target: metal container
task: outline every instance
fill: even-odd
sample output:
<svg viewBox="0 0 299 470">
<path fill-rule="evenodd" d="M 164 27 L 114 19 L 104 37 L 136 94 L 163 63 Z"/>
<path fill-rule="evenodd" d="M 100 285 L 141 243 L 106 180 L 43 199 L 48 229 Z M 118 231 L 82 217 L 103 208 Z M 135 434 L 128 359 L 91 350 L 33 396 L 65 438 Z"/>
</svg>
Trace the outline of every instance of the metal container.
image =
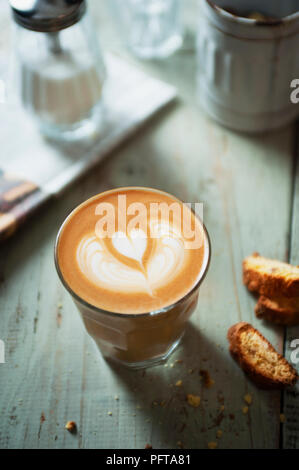
<svg viewBox="0 0 299 470">
<path fill-rule="evenodd" d="M 299 0 L 262 0 L 244 0 L 240 2 L 236 0 L 201 0 L 201 15 L 199 24 L 197 45 L 198 51 L 198 94 L 201 105 L 212 118 L 226 126 L 239 131 L 256 132 L 269 131 L 288 124 L 299 115 L 299 106 L 291 100 L 292 87 L 295 79 L 299 79 Z"/>
</svg>

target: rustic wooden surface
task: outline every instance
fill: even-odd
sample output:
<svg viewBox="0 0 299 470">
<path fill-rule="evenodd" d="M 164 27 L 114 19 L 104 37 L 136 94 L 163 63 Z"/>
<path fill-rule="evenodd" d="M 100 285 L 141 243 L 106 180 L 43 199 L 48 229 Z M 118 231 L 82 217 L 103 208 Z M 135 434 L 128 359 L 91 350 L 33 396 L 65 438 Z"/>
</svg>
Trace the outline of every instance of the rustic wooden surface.
<svg viewBox="0 0 299 470">
<path fill-rule="evenodd" d="M 13 239 L 0 249 L 0 337 L 6 344 L 6 364 L 0 364 L 0 448 L 143 448 L 148 443 L 155 448 L 207 448 L 210 441 L 218 441 L 218 448 L 276 448 L 283 443 L 287 447 L 299 447 L 298 419 L 294 422 L 294 395 L 285 395 L 283 401 L 280 393 L 260 391 L 248 382 L 227 352 L 226 331 L 230 325 L 241 320 L 252 321 L 279 350 L 283 350 L 284 330 L 258 321 L 253 311 L 255 301 L 242 285 L 241 262 L 243 257 L 257 250 L 267 256 L 288 259 L 289 251 L 293 262 L 298 264 L 299 252 L 298 238 L 299 172 L 294 186 L 294 147 L 295 125 L 268 135 L 253 137 L 235 133 L 220 127 L 204 115 L 195 104 L 195 58 L 191 33 L 196 19 L 195 2 L 188 2 L 187 19 L 190 25 L 184 49 L 163 63 L 152 62 L 142 63 L 135 60 L 123 49 L 105 3 L 94 0 L 90 3 L 97 22 L 103 48 L 118 52 L 154 75 L 178 87 L 181 101 L 161 113 L 103 164 L 73 187 L 59 200 L 48 205 Z M 88 197 L 105 189 L 125 185 L 140 185 L 157 187 L 174 194 L 185 201 L 204 202 L 204 221 L 210 233 L 213 251 L 211 267 L 200 294 L 199 303 L 182 344 L 166 364 L 143 371 L 130 371 L 110 366 L 105 362 L 84 330 L 74 305 L 57 278 L 53 261 L 53 245 L 58 228 L 71 209 Z M 209 389 L 204 387 L 199 374 L 200 369 L 208 370 L 216 383 Z M 201 396 L 201 405 L 198 409 L 190 408 L 185 399 L 187 392 Z M 76 420 L 78 431 L 74 436 L 63 428 L 67 420 Z M 253 401 L 247 414 L 242 413 L 246 393 L 252 394 Z M 288 331 L 286 349 L 290 340 L 299 335 L 298 329 Z M 281 405 L 285 408 L 287 423 L 280 425 Z M 217 440 L 216 433 L 221 428 L 223 436 Z M 180 378 L 183 383 L 181 387 L 174 386 Z M 1 142 L 3 153 L 6 142 Z"/>
<path fill-rule="evenodd" d="M 285 448 L 295 449 L 299 449 L 299 383 L 297 383 L 296 387 L 285 392 L 283 399 L 283 410 L 286 418 L 286 422 L 284 426 L 282 443 Z M 289 256 L 292 263 L 298 265 L 299 253 L 299 157 L 299 137 L 298 126 L 295 147 L 295 153 L 297 157 L 294 161 L 294 173 L 292 205 L 291 214 L 292 212 L 292 218 L 290 232 L 290 240 L 289 244 L 290 250 Z M 294 358 L 297 367 L 299 367 L 299 352 L 298 348 L 299 344 L 299 325 L 288 329 L 286 333 L 285 350 L 286 356 L 288 360 L 292 360 L 292 354 Z"/>
</svg>

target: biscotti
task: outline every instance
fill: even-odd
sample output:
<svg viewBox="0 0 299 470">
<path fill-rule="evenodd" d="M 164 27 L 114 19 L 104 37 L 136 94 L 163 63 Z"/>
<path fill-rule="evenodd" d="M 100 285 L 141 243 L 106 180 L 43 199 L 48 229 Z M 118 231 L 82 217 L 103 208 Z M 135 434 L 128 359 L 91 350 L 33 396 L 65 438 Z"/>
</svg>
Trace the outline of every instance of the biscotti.
<svg viewBox="0 0 299 470">
<path fill-rule="evenodd" d="M 248 376 L 253 381 L 261 388 L 272 389 L 281 389 L 295 384 L 298 378 L 296 370 L 288 363 L 284 357 L 280 355 L 263 335 L 251 325 L 245 322 L 241 322 L 232 326 L 228 331 L 229 348 L 233 357 Z"/>
<path fill-rule="evenodd" d="M 290 264 L 266 258 L 261 256 L 257 253 L 254 254 L 244 259 L 243 264 L 243 281 L 250 291 L 256 292 L 269 298 L 271 298 L 278 294 L 287 297 L 299 297 L 299 267 L 290 265 Z"/>
<path fill-rule="evenodd" d="M 264 296 L 260 296 L 257 303 L 255 307 L 255 312 L 257 317 L 261 318 L 276 324 L 284 326 L 291 326 L 299 324 L 299 299 L 292 297 L 288 298 L 283 296 L 276 296 L 270 299 L 270 298 Z"/>
</svg>

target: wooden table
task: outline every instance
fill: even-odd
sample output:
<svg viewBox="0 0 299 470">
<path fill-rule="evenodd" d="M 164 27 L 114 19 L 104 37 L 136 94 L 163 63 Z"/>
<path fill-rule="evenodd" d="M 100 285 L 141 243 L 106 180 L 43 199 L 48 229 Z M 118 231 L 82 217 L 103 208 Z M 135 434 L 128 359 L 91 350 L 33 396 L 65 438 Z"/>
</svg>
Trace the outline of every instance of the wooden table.
<svg viewBox="0 0 299 470">
<path fill-rule="evenodd" d="M 154 449 L 169 448 L 207 448 L 209 442 L 218 441 L 218 448 L 299 448 L 299 389 L 284 393 L 260 391 L 250 383 L 229 356 L 226 337 L 227 327 L 240 320 L 250 321 L 280 350 L 290 354 L 290 340 L 299 337 L 299 328 L 284 330 L 256 320 L 254 313 L 255 301 L 242 284 L 241 262 L 245 256 L 257 250 L 264 255 L 299 264 L 299 167 L 296 163 L 296 129 L 294 125 L 271 134 L 252 137 L 232 132 L 219 126 L 202 113 L 195 103 L 195 60 L 193 32 L 196 24 L 195 0 L 187 2 L 186 20 L 188 29 L 185 47 L 168 61 L 143 63 L 135 60 L 123 49 L 105 3 L 92 0 L 91 6 L 103 47 L 119 53 L 150 73 L 179 87 L 180 101 L 161 113 L 95 170 L 68 190 L 61 199 L 48 205 L 13 239 L 0 248 L 0 339 L 4 340 L 6 348 L 6 363 L 0 365 L 0 448 L 144 448 L 148 442 Z M 213 251 L 210 270 L 201 290 L 198 308 L 193 316 L 182 344 L 166 364 L 146 370 L 130 371 L 109 366 L 103 359 L 84 330 L 72 301 L 59 282 L 53 263 L 53 246 L 58 227 L 72 208 L 90 196 L 107 188 L 128 185 L 140 185 L 161 188 L 184 200 L 204 203 L 204 221 L 210 233 Z M 201 406 L 195 410 L 186 403 L 187 392 L 201 396 Z M 204 388 L 199 370 L 208 370 L 215 383 L 212 388 Z M 63 428 L 69 419 L 77 422 L 78 434 L 71 434 Z M 248 413 L 243 414 L 244 396 L 249 393 L 253 397 Z M 286 423 L 280 424 L 280 413 L 285 413 Z M 223 430 L 222 438 L 216 438 L 217 430 Z M 174 385 L 179 379 L 183 382 L 181 388 Z M 6 142 L 1 142 L 3 153 Z"/>
</svg>

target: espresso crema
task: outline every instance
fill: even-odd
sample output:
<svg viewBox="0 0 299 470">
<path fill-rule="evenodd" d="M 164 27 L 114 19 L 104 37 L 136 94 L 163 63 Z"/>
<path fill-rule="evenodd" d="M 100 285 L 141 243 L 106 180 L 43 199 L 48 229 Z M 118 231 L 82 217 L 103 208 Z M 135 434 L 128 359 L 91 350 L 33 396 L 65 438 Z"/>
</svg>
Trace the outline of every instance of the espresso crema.
<svg viewBox="0 0 299 470">
<path fill-rule="evenodd" d="M 61 274 L 68 287 L 78 296 L 90 304 L 101 309 L 115 313 L 134 314 L 152 312 L 175 303 L 185 296 L 199 281 L 206 266 L 207 248 L 205 232 L 200 221 L 188 207 L 169 194 L 156 190 L 144 188 L 122 188 L 103 193 L 88 200 L 73 211 L 62 227 L 57 243 L 57 258 Z"/>
</svg>

